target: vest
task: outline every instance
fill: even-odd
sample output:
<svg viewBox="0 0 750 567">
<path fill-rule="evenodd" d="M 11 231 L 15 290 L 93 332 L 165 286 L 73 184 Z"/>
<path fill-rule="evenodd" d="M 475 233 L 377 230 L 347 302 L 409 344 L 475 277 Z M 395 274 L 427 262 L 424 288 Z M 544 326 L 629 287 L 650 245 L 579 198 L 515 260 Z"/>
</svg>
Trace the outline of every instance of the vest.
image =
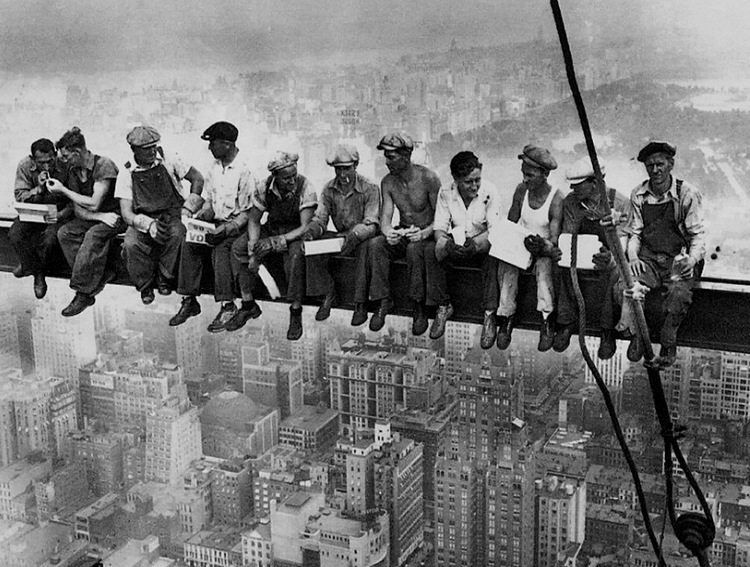
<svg viewBox="0 0 750 567">
<path fill-rule="evenodd" d="M 298 175 L 296 181 L 295 189 L 281 197 L 271 190 L 273 182 L 273 176 L 269 176 L 265 181 L 266 203 L 266 207 L 268 214 L 266 228 L 270 235 L 278 235 L 287 233 L 301 226 L 300 209 L 300 203 L 304 185 L 306 180 L 302 175 Z"/>
</svg>

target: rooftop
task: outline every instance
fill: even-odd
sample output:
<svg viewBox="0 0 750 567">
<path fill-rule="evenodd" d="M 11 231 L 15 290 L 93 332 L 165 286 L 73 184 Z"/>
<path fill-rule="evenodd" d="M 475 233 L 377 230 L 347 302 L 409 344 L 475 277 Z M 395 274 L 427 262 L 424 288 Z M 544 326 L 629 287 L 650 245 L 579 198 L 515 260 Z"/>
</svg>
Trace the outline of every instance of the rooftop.
<svg viewBox="0 0 750 567">
<path fill-rule="evenodd" d="M 280 427 L 293 428 L 309 431 L 315 431 L 333 419 L 337 418 L 338 412 L 327 407 L 321 408 L 305 405 L 295 414 L 285 419 L 280 425 Z"/>
</svg>

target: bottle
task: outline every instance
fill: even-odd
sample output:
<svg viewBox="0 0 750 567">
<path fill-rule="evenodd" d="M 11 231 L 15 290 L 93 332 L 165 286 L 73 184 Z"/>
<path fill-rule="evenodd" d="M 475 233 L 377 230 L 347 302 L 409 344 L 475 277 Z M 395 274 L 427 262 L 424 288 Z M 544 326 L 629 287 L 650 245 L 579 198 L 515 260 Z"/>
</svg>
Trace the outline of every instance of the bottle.
<svg viewBox="0 0 750 567">
<path fill-rule="evenodd" d="M 674 258 L 672 263 L 670 279 L 673 281 L 678 281 L 683 279 L 682 270 L 686 262 L 689 257 L 685 247 L 682 247 L 681 252 Z"/>
</svg>

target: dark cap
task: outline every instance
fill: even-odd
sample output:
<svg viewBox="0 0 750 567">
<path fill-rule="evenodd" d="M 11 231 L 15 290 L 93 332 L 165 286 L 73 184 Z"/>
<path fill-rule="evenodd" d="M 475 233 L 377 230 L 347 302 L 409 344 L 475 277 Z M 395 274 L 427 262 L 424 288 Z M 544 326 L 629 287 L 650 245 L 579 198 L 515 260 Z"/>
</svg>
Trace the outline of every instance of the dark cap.
<svg viewBox="0 0 750 567">
<path fill-rule="evenodd" d="M 357 150 L 353 145 L 347 144 L 339 144 L 328 156 L 326 159 L 327 164 L 332 167 L 341 166 L 345 167 L 359 163 L 359 154 Z"/>
<path fill-rule="evenodd" d="M 144 148 L 156 145 L 160 139 L 160 135 L 155 128 L 148 126 L 136 126 L 127 134 L 126 139 L 127 142 L 130 146 Z"/>
<path fill-rule="evenodd" d="M 676 147 L 672 144 L 666 141 L 651 141 L 639 151 L 637 158 L 638 162 L 644 162 L 651 155 L 657 153 L 662 153 L 674 158 L 676 154 Z"/>
<path fill-rule="evenodd" d="M 551 171 L 559 167 L 556 161 L 549 151 L 545 148 L 531 144 L 529 144 L 523 147 L 522 153 L 518 155 L 518 158 L 530 165 L 547 171 Z"/>
<path fill-rule="evenodd" d="M 385 135 L 380 141 L 377 147 L 378 150 L 389 151 L 394 151 L 401 150 L 412 151 L 414 147 L 413 140 L 407 134 L 398 132 L 392 132 Z"/>
<path fill-rule="evenodd" d="M 239 134 L 237 127 L 230 123 L 223 121 L 219 121 L 208 127 L 201 136 L 201 139 L 211 141 L 217 139 L 223 140 L 231 142 L 236 142 Z"/>
</svg>

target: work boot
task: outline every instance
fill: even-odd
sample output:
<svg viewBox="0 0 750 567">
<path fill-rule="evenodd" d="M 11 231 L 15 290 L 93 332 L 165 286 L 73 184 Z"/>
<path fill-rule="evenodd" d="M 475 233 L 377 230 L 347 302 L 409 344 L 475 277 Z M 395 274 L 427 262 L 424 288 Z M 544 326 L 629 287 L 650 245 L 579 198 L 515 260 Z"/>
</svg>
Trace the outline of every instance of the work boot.
<svg viewBox="0 0 750 567">
<path fill-rule="evenodd" d="M 613 329 L 602 329 L 601 334 L 600 343 L 597 355 L 600 360 L 608 360 L 612 358 L 616 352 L 617 345 Z"/>
<path fill-rule="evenodd" d="M 643 346 L 639 337 L 636 333 L 630 340 L 626 355 L 629 361 L 634 362 L 638 362 L 643 358 L 644 354 Z"/>
<path fill-rule="evenodd" d="M 570 344 L 571 338 L 577 327 L 577 323 L 570 323 L 558 327 L 553 338 L 553 348 L 555 352 L 564 352 Z"/>
<path fill-rule="evenodd" d="M 426 332 L 429 325 L 429 322 L 424 310 L 424 306 L 421 302 L 416 302 L 413 312 L 412 332 L 413 336 L 420 336 Z"/>
<path fill-rule="evenodd" d="M 195 296 L 188 295 L 188 296 L 183 297 L 181 306 L 176 315 L 169 320 L 169 326 L 177 326 L 182 324 L 189 318 L 197 315 L 201 313 L 201 307 Z"/>
<path fill-rule="evenodd" d="M 225 330 L 231 332 L 238 330 L 244 326 L 248 320 L 257 318 L 262 314 L 262 310 L 255 300 L 247 301 L 243 300 L 241 306 L 233 315 L 225 325 Z"/>
<path fill-rule="evenodd" d="M 543 319 L 542 325 L 540 331 L 538 346 L 538 352 L 546 352 L 552 348 L 554 337 L 554 330 L 553 316 L 549 315 L 548 317 Z"/>
<path fill-rule="evenodd" d="M 206 331 L 213 333 L 217 333 L 225 330 L 227 324 L 233 317 L 237 311 L 237 309 L 234 302 L 225 302 L 216 316 L 208 326 Z"/>
<path fill-rule="evenodd" d="M 496 316 L 494 311 L 485 311 L 480 343 L 481 349 L 489 349 L 494 345 L 497 334 L 497 323 Z"/>
<path fill-rule="evenodd" d="M 291 341 L 297 341 L 303 335 L 302 312 L 302 307 L 296 308 L 290 306 L 290 314 L 289 325 L 287 333 L 287 339 Z"/>
<path fill-rule="evenodd" d="M 442 337 L 445 331 L 445 327 L 448 320 L 452 315 L 454 311 L 453 306 L 449 303 L 438 306 L 438 308 L 430 330 L 429 337 L 434 340 Z"/>
<path fill-rule="evenodd" d="M 171 281 L 162 274 L 158 273 L 156 277 L 156 286 L 157 290 L 160 295 L 167 296 L 171 294 L 173 289 L 174 289 L 173 282 Z"/>
<path fill-rule="evenodd" d="M 144 305 L 150 305 L 155 300 L 155 296 L 153 287 L 149 284 L 141 290 L 140 295 L 141 293 L 141 300 Z"/>
<path fill-rule="evenodd" d="M 383 328 L 387 314 L 391 311 L 393 304 L 390 298 L 381 299 L 379 307 L 371 317 L 369 327 L 370 330 L 375 332 L 379 331 Z"/>
<path fill-rule="evenodd" d="M 331 309 L 336 299 L 335 290 L 332 289 L 324 298 L 323 302 L 316 312 L 315 319 L 317 321 L 323 321 L 327 319 L 330 315 Z"/>
<path fill-rule="evenodd" d="M 35 296 L 37 299 L 41 299 L 45 297 L 48 288 L 44 274 L 34 274 L 34 280 L 33 287 Z"/>
<path fill-rule="evenodd" d="M 91 295 L 79 292 L 76 292 L 74 298 L 69 305 L 64 308 L 61 313 L 63 317 L 69 317 L 76 316 L 95 303 L 95 298 Z"/>
<path fill-rule="evenodd" d="M 662 344 L 660 350 L 659 356 L 653 361 L 653 365 L 659 368 L 666 368 L 670 367 L 674 364 L 676 359 L 677 349 L 676 345 L 666 345 Z"/>
<path fill-rule="evenodd" d="M 355 304 L 355 308 L 352 316 L 351 323 L 352 326 L 359 326 L 365 323 L 368 319 L 368 315 L 365 303 L 359 303 L 359 302 Z"/>
<path fill-rule="evenodd" d="M 507 349 L 512 339 L 512 333 L 514 326 L 513 315 L 509 316 L 502 316 L 498 318 L 498 324 L 497 345 L 498 349 L 503 350 Z"/>
</svg>

